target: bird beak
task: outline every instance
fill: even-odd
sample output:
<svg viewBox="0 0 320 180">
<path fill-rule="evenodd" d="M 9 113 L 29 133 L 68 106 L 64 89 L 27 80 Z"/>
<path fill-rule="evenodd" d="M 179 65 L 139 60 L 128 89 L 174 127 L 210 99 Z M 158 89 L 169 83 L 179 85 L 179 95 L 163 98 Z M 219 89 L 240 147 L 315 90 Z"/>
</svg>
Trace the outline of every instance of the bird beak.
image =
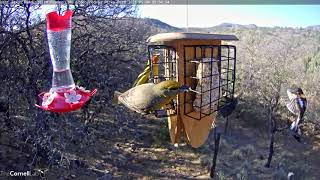
<svg viewBox="0 0 320 180">
<path fill-rule="evenodd" d="M 182 86 L 178 89 L 182 92 L 186 92 L 190 91 L 190 87 L 185 85 Z"/>
</svg>

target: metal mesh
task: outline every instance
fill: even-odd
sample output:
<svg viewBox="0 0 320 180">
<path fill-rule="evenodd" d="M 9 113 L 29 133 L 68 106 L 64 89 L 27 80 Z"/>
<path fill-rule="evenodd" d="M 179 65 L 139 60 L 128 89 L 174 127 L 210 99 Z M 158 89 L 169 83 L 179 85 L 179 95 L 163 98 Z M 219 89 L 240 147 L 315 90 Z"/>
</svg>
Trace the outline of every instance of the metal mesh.
<svg viewBox="0 0 320 180">
<path fill-rule="evenodd" d="M 214 45 L 202 46 L 194 45 L 192 46 L 184 46 L 184 57 L 185 61 L 184 72 L 184 76 L 185 84 L 189 86 L 193 89 L 192 91 L 184 94 L 184 114 L 193 118 L 199 120 L 216 112 L 226 104 L 226 99 L 230 99 L 233 100 L 234 96 L 235 73 L 236 55 L 236 46 L 220 45 L 212 46 Z"/>
<path fill-rule="evenodd" d="M 236 62 L 236 47 L 229 45 L 189 45 L 184 47 L 184 62 L 179 62 L 184 64 L 184 84 L 191 87 L 192 91 L 183 94 L 184 102 L 184 114 L 195 119 L 199 120 L 214 113 L 224 107 L 228 100 L 234 100 L 234 93 Z M 149 45 L 148 48 L 149 58 L 151 61 L 151 66 L 150 81 L 156 83 L 166 80 L 173 80 L 178 81 L 177 77 L 178 71 L 177 60 L 178 62 L 176 50 L 172 46 L 158 45 Z M 172 103 L 172 114 L 176 114 L 176 99 L 174 99 Z"/>
<path fill-rule="evenodd" d="M 151 62 L 151 69 L 150 78 L 154 83 L 158 83 L 165 80 L 176 80 L 177 82 L 177 72 L 177 65 L 176 67 L 177 62 L 176 53 L 175 49 L 169 46 L 159 45 L 149 45 L 148 48 L 149 55 L 149 59 L 154 60 L 156 55 L 158 58 L 157 62 Z"/>
</svg>

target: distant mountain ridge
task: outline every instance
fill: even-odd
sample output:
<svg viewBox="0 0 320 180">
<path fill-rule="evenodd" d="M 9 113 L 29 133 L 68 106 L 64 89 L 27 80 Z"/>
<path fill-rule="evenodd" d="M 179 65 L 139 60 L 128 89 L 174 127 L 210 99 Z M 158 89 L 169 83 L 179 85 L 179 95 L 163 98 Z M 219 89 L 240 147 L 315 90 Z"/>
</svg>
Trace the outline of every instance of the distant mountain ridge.
<svg viewBox="0 0 320 180">
<path fill-rule="evenodd" d="M 251 29 L 264 28 L 266 27 L 261 27 L 254 24 L 250 24 L 246 25 L 231 23 L 223 23 L 218 25 L 210 27 L 188 27 L 188 30 L 191 32 L 210 32 L 218 30 L 238 29 Z M 186 28 L 180 28 L 172 26 L 160 20 L 151 18 L 143 18 L 143 19 L 147 25 L 148 24 L 151 26 L 162 29 L 169 32 L 170 31 L 174 32 L 181 31 L 186 31 Z M 320 25 L 312 25 L 314 26 L 309 26 L 302 29 L 309 29 L 313 30 L 320 31 Z M 273 27 L 269 27 L 272 28 L 280 28 L 279 26 L 275 26 Z M 289 28 L 291 27 L 286 27 Z"/>
<path fill-rule="evenodd" d="M 253 24 L 243 25 L 239 24 L 227 23 L 222 23 L 222 24 L 214 26 L 213 25 L 213 29 L 214 27 L 229 28 L 242 28 L 253 29 L 258 27 L 257 25 Z"/>
<path fill-rule="evenodd" d="M 183 29 L 176 27 L 172 26 L 168 24 L 157 19 L 149 18 L 144 18 L 142 19 L 146 22 L 145 23 L 151 26 L 153 26 L 157 28 L 159 28 L 171 31 L 180 31 Z"/>
<path fill-rule="evenodd" d="M 314 26 L 310 26 L 306 27 L 306 29 L 310 29 L 320 31 L 320 25 L 312 25 Z"/>
</svg>

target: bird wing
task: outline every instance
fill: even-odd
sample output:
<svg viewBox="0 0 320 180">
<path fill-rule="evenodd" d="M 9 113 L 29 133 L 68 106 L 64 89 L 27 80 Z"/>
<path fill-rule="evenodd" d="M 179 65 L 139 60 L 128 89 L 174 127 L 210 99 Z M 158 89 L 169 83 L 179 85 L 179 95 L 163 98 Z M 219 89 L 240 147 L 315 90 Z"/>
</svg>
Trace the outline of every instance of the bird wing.
<svg viewBox="0 0 320 180">
<path fill-rule="evenodd" d="M 297 104 L 295 99 L 292 100 L 288 102 L 286 106 L 287 106 L 288 110 L 294 114 L 298 115 L 299 113 L 299 109 L 297 108 Z"/>
<path fill-rule="evenodd" d="M 291 102 L 292 100 L 297 98 L 297 95 L 294 93 L 289 89 L 288 88 L 287 93 L 288 97 Z"/>
<path fill-rule="evenodd" d="M 297 106 L 297 95 L 293 93 L 288 89 L 287 92 L 287 96 L 288 94 L 289 101 L 286 106 L 287 106 L 288 110 L 294 114 L 297 115 L 299 115 L 299 108 Z"/>
<path fill-rule="evenodd" d="M 135 81 L 133 85 L 133 87 L 143 84 L 147 83 L 149 79 L 150 73 L 150 66 L 147 66 L 144 71 L 140 74 L 139 75 Z"/>
<path fill-rule="evenodd" d="M 154 92 L 153 93 L 153 88 L 155 84 L 151 83 L 147 83 L 132 88 L 125 92 L 121 95 L 119 97 L 119 101 L 124 104 L 124 105 L 130 109 L 139 113 L 145 114 L 148 109 L 149 109 L 152 99 L 150 96 L 153 96 Z"/>
</svg>

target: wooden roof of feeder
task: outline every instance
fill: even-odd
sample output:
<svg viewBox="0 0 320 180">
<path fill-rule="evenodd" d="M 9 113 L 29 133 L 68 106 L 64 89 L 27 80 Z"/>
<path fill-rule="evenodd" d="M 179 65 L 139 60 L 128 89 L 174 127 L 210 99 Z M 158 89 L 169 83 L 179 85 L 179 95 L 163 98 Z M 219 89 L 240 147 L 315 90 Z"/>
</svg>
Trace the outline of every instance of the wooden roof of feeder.
<svg viewBox="0 0 320 180">
<path fill-rule="evenodd" d="M 170 42 L 178 40 L 216 40 L 231 41 L 235 41 L 240 40 L 234 35 L 215 34 L 203 33 L 189 33 L 179 32 L 175 32 L 173 33 L 162 33 L 154 35 L 148 38 L 147 41 L 150 44 L 164 44 L 164 42 Z"/>
</svg>

